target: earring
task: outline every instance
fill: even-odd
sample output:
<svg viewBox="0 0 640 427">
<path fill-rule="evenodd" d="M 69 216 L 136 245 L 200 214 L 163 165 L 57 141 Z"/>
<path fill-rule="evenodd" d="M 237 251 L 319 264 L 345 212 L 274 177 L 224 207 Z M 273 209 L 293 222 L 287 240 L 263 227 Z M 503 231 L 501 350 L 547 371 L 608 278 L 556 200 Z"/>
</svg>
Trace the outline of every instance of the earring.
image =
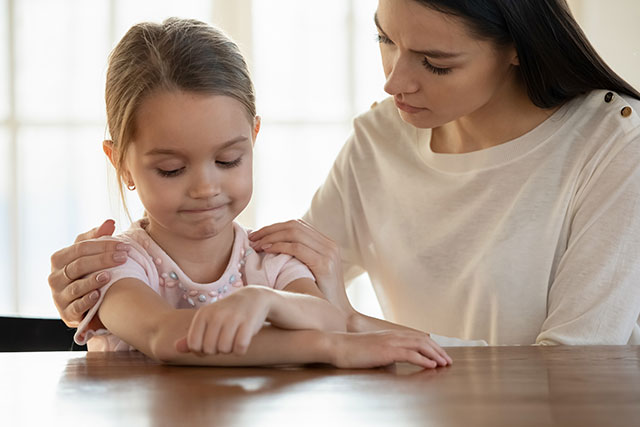
<svg viewBox="0 0 640 427">
<path fill-rule="evenodd" d="M 127 187 L 130 191 L 132 191 L 136 189 L 136 188 L 135 184 L 131 183 L 132 184 L 128 184 Z"/>
</svg>

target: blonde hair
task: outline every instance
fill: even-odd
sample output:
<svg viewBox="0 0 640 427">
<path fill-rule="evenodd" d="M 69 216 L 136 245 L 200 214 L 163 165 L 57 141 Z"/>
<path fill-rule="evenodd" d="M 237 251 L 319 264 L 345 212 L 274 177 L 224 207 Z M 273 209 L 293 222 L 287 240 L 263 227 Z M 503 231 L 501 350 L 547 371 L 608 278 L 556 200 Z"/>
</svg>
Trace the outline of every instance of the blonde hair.
<svg viewBox="0 0 640 427">
<path fill-rule="evenodd" d="M 122 173 L 124 161 L 135 132 L 136 111 L 143 101 L 153 92 L 178 90 L 231 97 L 243 104 L 251 122 L 256 117 L 254 89 L 246 63 L 236 44 L 221 31 L 205 23 L 190 19 L 169 18 L 161 24 L 148 22 L 137 24 L 128 31 L 110 54 L 106 82 L 105 94 L 108 130 L 118 157 L 114 159 L 120 196 L 127 211 Z"/>
</svg>

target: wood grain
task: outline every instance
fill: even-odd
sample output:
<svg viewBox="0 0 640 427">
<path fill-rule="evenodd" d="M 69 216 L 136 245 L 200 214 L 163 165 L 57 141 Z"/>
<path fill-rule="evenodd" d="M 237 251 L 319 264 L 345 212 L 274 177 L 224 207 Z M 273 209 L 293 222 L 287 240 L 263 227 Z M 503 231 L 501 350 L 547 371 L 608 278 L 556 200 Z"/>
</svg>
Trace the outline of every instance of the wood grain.
<svg viewBox="0 0 640 427">
<path fill-rule="evenodd" d="M 488 347 L 447 349 L 455 363 L 451 367 L 422 371 L 411 365 L 402 364 L 375 370 L 340 370 L 325 366 L 296 366 L 272 368 L 215 368 L 163 366 L 138 353 L 0 353 L 0 425 L 59 425 L 178 426 L 182 425 L 253 426 L 465 426 L 640 426 L 640 346 L 596 347 Z"/>
</svg>

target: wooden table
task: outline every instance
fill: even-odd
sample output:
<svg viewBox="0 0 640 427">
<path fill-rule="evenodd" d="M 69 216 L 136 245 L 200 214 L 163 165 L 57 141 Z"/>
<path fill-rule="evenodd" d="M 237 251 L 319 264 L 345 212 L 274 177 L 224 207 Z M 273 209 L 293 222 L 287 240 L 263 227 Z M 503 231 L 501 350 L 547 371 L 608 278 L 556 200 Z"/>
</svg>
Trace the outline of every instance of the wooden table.
<svg viewBox="0 0 640 427">
<path fill-rule="evenodd" d="M 406 363 L 375 370 L 340 370 L 325 366 L 269 368 L 212 368 L 163 366 L 137 353 L 0 353 L 0 426 L 36 425 L 93 426 L 317 426 L 329 427 L 352 426 L 608 426 L 640 426 L 640 346 L 611 347 L 503 347 L 451 348 L 447 350 L 454 359 L 453 367 L 422 371 Z"/>
</svg>

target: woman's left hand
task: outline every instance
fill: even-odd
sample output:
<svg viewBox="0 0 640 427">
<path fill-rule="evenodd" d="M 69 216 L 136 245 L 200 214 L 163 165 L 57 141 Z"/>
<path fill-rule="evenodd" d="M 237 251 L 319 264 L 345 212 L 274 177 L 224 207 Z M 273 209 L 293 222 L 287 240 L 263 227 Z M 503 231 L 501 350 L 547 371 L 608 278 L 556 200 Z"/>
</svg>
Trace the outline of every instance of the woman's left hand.
<svg viewBox="0 0 640 427">
<path fill-rule="evenodd" d="M 293 256 L 308 266 L 314 275 L 319 288 L 327 299 L 346 313 L 352 313 L 354 310 L 347 298 L 344 283 L 340 250 L 336 243 L 316 230 L 302 219 L 275 224 L 265 227 L 250 234 L 249 239 L 254 250 L 270 253 L 281 253 Z"/>
</svg>

